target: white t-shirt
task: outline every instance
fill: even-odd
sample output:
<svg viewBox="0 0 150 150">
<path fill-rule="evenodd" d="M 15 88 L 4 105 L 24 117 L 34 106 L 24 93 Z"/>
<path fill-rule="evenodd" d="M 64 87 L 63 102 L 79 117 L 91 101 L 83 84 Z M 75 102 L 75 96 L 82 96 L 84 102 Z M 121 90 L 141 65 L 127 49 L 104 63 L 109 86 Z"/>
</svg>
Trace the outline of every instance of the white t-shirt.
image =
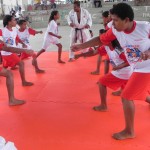
<svg viewBox="0 0 150 150">
<path fill-rule="evenodd" d="M 16 47 L 16 44 L 17 32 L 16 28 L 14 28 L 11 30 L 10 30 L 6 27 L 0 30 L 0 35 L 2 36 L 3 40 L 7 46 L 14 47 Z M 1 55 L 4 56 L 11 55 L 12 53 L 11 52 L 1 51 Z"/>
<path fill-rule="evenodd" d="M 51 32 L 56 35 L 58 35 L 58 27 L 57 23 L 53 20 L 52 19 L 48 25 L 47 31 L 46 31 L 45 35 L 44 40 L 48 40 L 50 43 L 54 43 L 59 40 L 58 38 L 49 34 L 49 32 Z"/>
<path fill-rule="evenodd" d="M 35 35 L 36 33 L 36 31 L 30 28 L 28 28 L 23 31 L 17 30 L 18 37 L 21 39 L 24 44 L 26 44 L 28 49 L 31 49 L 31 46 L 29 40 L 30 35 Z M 22 45 L 21 46 L 22 48 Z"/>
<path fill-rule="evenodd" d="M 124 52 L 119 50 L 120 49 L 114 48 L 116 49 L 112 50 L 107 46 L 103 46 L 99 48 L 98 49 L 98 50 L 101 56 L 104 55 L 108 54 L 107 55 L 109 56 L 110 62 L 112 66 L 118 66 L 125 62 L 127 62 L 126 58 L 125 57 Z M 122 79 L 128 80 L 133 72 L 133 71 L 130 66 L 126 66 L 128 67 L 124 67 L 124 68 L 113 71 L 110 72 L 116 77 Z"/>
<path fill-rule="evenodd" d="M 106 29 L 110 29 L 113 25 L 113 21 L 111 21 L 107 24 Z"/>
<path fill-rule="evenodd" d="M 145 61 L 141 60 L 140 56 L 142 51 L 143 52 L 144 52 L 150 49 L 150 24 L 149 22 L 141 21 L 134 21 L 134 25 L 132 31 L 129 33 L 122 31 L 123 32 L 119 32 L 113 27 L 105 34 L 101 35 L 101 40 L 104 44 L 109 43 L 114 39 L 117 38 L 122 48 L 124 49 L 125 53 L 125 54 L 130 65 L 133 67 L 134 71 L 135 72 L 150 73 L 150 59 Z"/>
</svg>

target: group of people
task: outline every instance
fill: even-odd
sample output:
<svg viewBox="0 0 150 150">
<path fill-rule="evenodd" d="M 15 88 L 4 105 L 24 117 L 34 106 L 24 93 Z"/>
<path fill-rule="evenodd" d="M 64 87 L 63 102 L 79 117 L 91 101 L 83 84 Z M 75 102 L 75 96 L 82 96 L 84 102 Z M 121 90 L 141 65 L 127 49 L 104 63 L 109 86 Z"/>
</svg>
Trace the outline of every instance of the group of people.
<svg viewBox="0 0 150 150">
<path fill-rule="evenodd" d="M 120 140 L 135 137 L 134 128 L 134 116 L 135 108 L 133 100 L 145 100 L 150 102 L 150 56 L 150 23 L 142 21 L 134 21 L 134 13 L 130 5 L 123 3 L 115 4 L 110 11 L 103 12 L 102 16 L 104 24 L 104 29 L 99 30 L 99 36 L 91 39 L 92 32 L 90 29 L 92 25 L 92 21 L 91 16 L 88 11 L 80 7 L 80 1 L 74 1 L 74 9 L 70 11 L 67 21 L 71 28 L 69 58 L 69 63 L 80 57 L 90 57 L 99 54 L 97 68 L 98 69 L 90 74 L 99 74 L 99 70 L 101 58 L 105 56 L 105 74 L 98 81 L 100 97 L 100 105 L 92 107 L 94 111 L 107 111 L 107 87 L 115 90 L 119 89 L 121 96 L 125 119 L 125 129 L 120 132 L 114 134 L 113 138 Z M 42 49 L 36 54 L 32 49 L 29 42 L 29 36 L 37 34 L 42 32 L 27 27 L 27 22 L 23 20 L 18 21 L 19 28 L 18 30 L 14 29 L 16 25 L 16 21 L 14 17 L 10 15 L 6 15 L 3 21 L 4 28 L 0 30 L 0 34 L 3 38 L 3 41 L 0 41 L 0 48 L 3 60 L 3 68 L 0 68 L 0 75 L 6 77 L 6 82 L 9 98 L 9 105 L 18 105 L 26 103 L 22 100 L 17 100 L 14 96 L 14 86 L 12 73 L 5 68 L 19 66 L 19 70 L 23 86 L 32 86 L 33 83 L 26 81 L 25 75 L 23 59 L 32 55 L 32 64 L 35 68 L 36 73 L 44 73 L 44 70 L 39 69 L 37 61 L 37 57 L 41 55 L 52 43 L 58 47 L 58 63 L 66 63 L 61 59 L 62 49 L 62 45 L 59 40 L 63 37 L 59 36 L 57 20 L 60 18 L 59 12 L 55 10 L 51 13 L 47 30 L 45 34 Z M 113 69 L 109 73 L 109 63 L 111 64 Z M 76 51 L 81 51 L 81 54 L 75 54 Z M 20 58 L 16 53 L 21 53 Z M 21 47 L 17 48 L 20 43 Z M 82 44 L 75 44 L 79 42 Z"/>
<path fill-rule="evenodd" d="M 56 6 L 55 0 L 36 0 L 34 1 L 35 11 L 39 6 L 42 7 L 43 11 L 45 8 L 47 10 L 48 9 L 48 5 L 51 4 L 51 8 L 54 8 L 55 10 Z"/>
<path fill-rule="evenodd" d="M 125 128 L 121 131 L 112 135 L 114 139 L 121 140 L 135 137 L 134 126 L 134 117 L 135 111 L 134 100 L 141 100 L 145 101 L 150 102 L 150 42 L 150 23 L 143 21 L 134 21 L 134 14 L 133 10 L 131 6 L 125 3 L 120 3 L 112 7 L 111 11 L 110 9 L 110 14 L 112 21 L 107 25 L 111 26 L 110 28 L 105 30 L 106 31 L 101 31 L 100 35 L 84 43 L 80 44 L 73 45 L 70 49 L 74 52 L 79 51 L 86 48 L 98 46 L 97 52 L 102 56 L 106 54 L 109 56 L 110 62 L 114 68 L 111 72 L 100 78 L 99 83 L 99 88 L 101 100 L 101 104 L 92 108 L 97 111 L 107 111 L 107 103 L 106 98 L 107 92 L 106 87 L 113 88 L 111 89 L 116 89 L 120 87 L 122 89 L 121 96 L 123 106 L 125 121 Z M 81 55 L 84 56 L 90 56 L 94 55 L 95 51 L 90 52 Z"/>
</svg>

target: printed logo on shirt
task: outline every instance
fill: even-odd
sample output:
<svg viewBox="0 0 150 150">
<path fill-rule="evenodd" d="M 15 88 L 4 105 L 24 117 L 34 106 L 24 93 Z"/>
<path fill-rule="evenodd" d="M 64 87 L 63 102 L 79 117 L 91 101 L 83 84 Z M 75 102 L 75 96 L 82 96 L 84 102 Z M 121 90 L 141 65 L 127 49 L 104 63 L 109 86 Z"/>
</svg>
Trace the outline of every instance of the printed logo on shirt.
<svg viewBox="0 0 150 150">
<path fill-rule="evenodd" d="M 4 43 L 5 41 L 6 45 L 10 46 L 14 45 L 14 41 L 12 37 L 8 37 L 10 38 L 4 38 Z"/>
<path fill-rule="evenodd" d="M 115 67 L 116 66 L 114 61 L 111 59 L 110 58 L 110 62 L 113 67 Z"/>
<path fill-rule="evenodd" d="M 29 40 L 27 38 L 23 38 L 21 39 L 25 44 L 29 44 Z"/>
<path fill-rule="evenodd" d="M 139 50 L 139 46 L 135 45 L 137 46 L 131 45 L 127 45 L 126 48 L 126 53 L 128 58 L 128 62 L 129 61 L 132 63 L 141 62 L 142 60 L 140 56 L 141 56 L 141 51 Z"/>
</svg>

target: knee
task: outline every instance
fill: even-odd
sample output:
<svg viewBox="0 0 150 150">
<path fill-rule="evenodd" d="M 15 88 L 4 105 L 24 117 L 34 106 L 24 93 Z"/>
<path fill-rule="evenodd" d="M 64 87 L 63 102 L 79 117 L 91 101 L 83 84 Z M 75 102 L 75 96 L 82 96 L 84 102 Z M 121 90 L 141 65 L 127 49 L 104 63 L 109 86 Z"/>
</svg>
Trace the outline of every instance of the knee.
<svg viewBox="0 0 150 150">
<path fill-rule="evenodd" d="M 9 70 L 7 70 L 6 73 L 6 77 L 10 78 L 14 76 L 13 75 L 11 71 Z"/>
<path fill-rule="evenodd" d="M 19 64 L 20 67 L 24 66 L 24 62 L 22 61 L 20 61 Z"/>
</svg>

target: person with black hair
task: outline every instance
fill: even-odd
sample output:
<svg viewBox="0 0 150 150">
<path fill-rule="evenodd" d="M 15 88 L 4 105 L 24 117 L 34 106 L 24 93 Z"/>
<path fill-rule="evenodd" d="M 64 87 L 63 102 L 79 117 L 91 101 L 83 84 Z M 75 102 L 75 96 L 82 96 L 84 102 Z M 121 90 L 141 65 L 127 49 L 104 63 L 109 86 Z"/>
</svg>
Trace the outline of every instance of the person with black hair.
<svg viewBox="0 0 150 150">
<path fill-rule="evenodd" d="M 31 45 L 30 44 L 29 39 L 30 35 L 34 35 L 33 36 L 40 33 L 40 34 L 44 33 L 41 31 L 37 31 L 31 28 L 27 28 L 27 21 L 25 20 L 19 20 L 18 23 L 19 27 L 20 27 L 17 31 L 18 37 L 22 40 L 24 44 L 26 44 L 28 49 L 32 49 Z M 33 57 L 32 64 L 33 64 L 35 68 L 35 72 L 38 73 L 44 73 L 44 70 L 39 69 L 36 57 L 36 54 L 33 54 L 35 55 L 31 57 Z M 22 53 L 21 54 L 21 58 L 20 56 L 21 60 L 22 60 L 27 58 L 31 56 L 24 52 Z M 22 45 L 21 46 L 22 48 Z"/>
<path fill-rule="evenodd" d="M 46 49 L 51 45 L 49 44 L 53 44 L 57 46 L 58 48 L 58 63 L 62 63 L 64 64 L 65 62 L 61 60 L 62 49 L 62 45 L 59 40 L 60 38 L 61 40 L 62 36 L 58 35 L 58 28 L 57 21 L 60 17 L 59 12 L 57 10 L 53 10 L 55 11 L 52 11 L 49 19 L 49 22 L 47 30 L 45 34 L 44 41 L 42 49 L 38 52 L 36 57 L 37 57 L 42 54 L 42 53 L 46 51 Z"/>
<path fill-rule="evenodd" d="M 125 86 L 132 73 L 132 70 L 127 61 L 122 48 L 117 40 L 117 38 L 110 43 L 106 45 L 108 46 L 102 46 L 96 49 L 97 50 L 90 51 L 86 53 L 82 54 L 82 56 L 91 57 L 89 56 L 94 56 L 97 54 L 101 55 L 99 56 L 104 56 L 107 54 L 108 56 L 113 69 L 112 70 L 111 72 L 106 74 L 100 78 L 98 83 L 100 96 L 101 100 L 101 104 L 93 107 L 93 110 L 98 111 L 107 111 L 107 99 L 106 101 L 107 95 L 107 87 L 112 89 L 115 90 L 119 88 L 123 89 Z M 100 34 L 102 34 L 106 32 L 104 29 L 100 29 Z"/>
<path fill-rule="evenodd" d="M 100 7 L 102 7 L 102 3 L 101 0 L 94 0 L 94 2 L 95 8 Z M 98 7 L 97 5 L 98 3 Z"/>
<path fill-rule="evenodd" d="M 117 39 L 116 39 L 111 42 L 111 43 L 106 46 L 102 46 L 97 49 L 99 50 L 97 50 L 100 55 L 103 56 L 107 54 L 108 56 L 113 69 L 112 70 L 111 72 L 106 74 L 99 79 L 99 91 L 101 100 L 101 104 L 97 106 L 95 106 L 92 108 L 96 111 L 107 111 L 107 87 L 112 89 L 114 90 L 118 90 L 116 89 L 120 88 L 123 90 L 129 79 L 132 73 L 132 70 L 128 63 L 122 48 L 121 47 Z M 102 33 L 104 31 L 101 31 L 101 35 Z"/>
<path fill-rule="evenodd" d="M 126 3 L 119 3 L 111 9 L 111 17 L 113 21 L 113 27 L 99 37 L 100 36 L 96 37 L 85 43 L 72 46 L 72 51 L 77 51 L 81 49 L 93 46 L 105 44 L 106 45 L 112 41 L 117 38 L 121 46 L 124 50 L 127 59 L 129 63 L 133 68 L 133 73 L 127 83 L 121 95 L 124 113 L 125 121 L 125 128 L 121 131 L 117 133 L 113 134 L 113 138 L 119 140 L 127 139 L 136 137 L 135 136 L 134 125 L 134 120 L 135 108 L 133 99 L 134 100 L 144 100 L 144 101 L 149 98 L 147 96 L 149 91 L 150 94 L 150 38 L 150 24 L 149 22 L 141 21 L 134 21 L 134 13 L 132 7 Z"/>
<path fill-rule="evenodd" d="M 0 30 L 0 36 L 4 37 L 3 38 L 4 43 L 8 46 L 14 47 L 18 47 L 16 45 L 16 40 L 23 45 L 23 49 L 24 48 L 28 47 L 18 38 L 17 34 L 17 30 L 12 27 L 16 27 L 16 21 L 14 17 L 10 15 L 6 15 L 3 20 L 3 22 L 4 28 Z M 19 67 L 19 71 L 21 78 L 23 87 L 24 86 L 31 86 L 34 84 L 31 82 L 27 82 L 25 76 L 25 72 L 24 65 L 23 61 L 21 61 L 17 54 L 16 54 L 9 52 L 1 51 L 3 61 L 3 65 L 5 68 L 9 67 L 13 67 L 12 68 L 16 66 L 17 64 Z"/>
<path fill-rule="evenodd" d="M 14 82 L 13 75 L 11 71 L 6 69 L 7 68 L 0 67 L 0 76 L 6 77 L 6 83 L 8 95 L 9 102 L 9 106 L 13 106 L 26 104 L 25 103 L 25 101 L 23 100 L 19 100 L 15 98 L 14 93 Z M 0 40 L 0 51 L 2 51 L 2 50 L 6 52 L 17 53 L 19 54 L 21 52 L 25 52 L 32 56 L 33 54 L 33 50 L 22 49 L 14 47 L 10 47 L 6 46 L 4 42 Z"/>
<path fill-rule="evenodd" d="M 91 39 L 89 32 L 90 27 L 91 29 L 92 23 L 92 19 L 90 14 L 87 10 L 80 7 L 80 1 L 75 1 L 73 6 L 74 8 L 74 9 L 70 11 L 67 19 L 68 23 L 71 28 L 70 41 L 70 45 L 72 45 L 78 42 L 79 41 L 81 43 L 88 41 L 90 39 Z M 74 54 L 70 49 L 69 51 L 69 62 L 73 61 L 74 59 Z M 82 53 L 89 51 L 87 50 L 89 49 L 86 49 L 82 50 Z"/>
</svg>

